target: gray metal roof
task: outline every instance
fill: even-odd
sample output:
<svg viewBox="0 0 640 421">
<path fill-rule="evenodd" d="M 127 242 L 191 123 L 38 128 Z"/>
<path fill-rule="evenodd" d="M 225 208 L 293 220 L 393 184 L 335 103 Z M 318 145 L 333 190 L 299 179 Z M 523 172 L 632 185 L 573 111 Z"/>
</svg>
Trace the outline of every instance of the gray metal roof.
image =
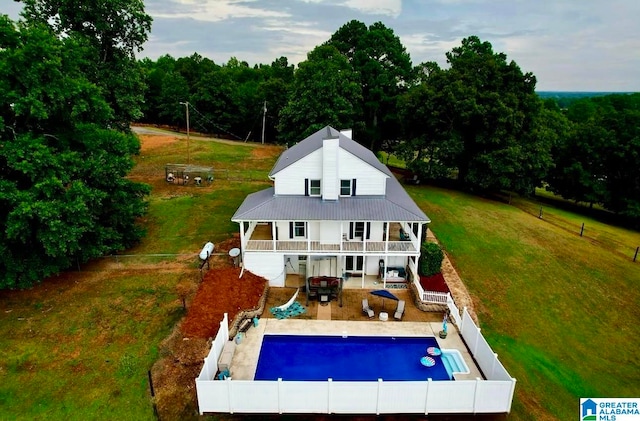
<svg viewBox="0 0 640 421">
<path fill-rule="evenodd" d="M 231 219 L 235 222 L 246 221 L 301 220 L 369 221 L 389 221 L 430 222 L 429 219 L 415 203 L 392 174 L 387 181 L 387 196 L 365 196 L 343 197 L 336 201 L 324 201 L 320 198 L 301 196 L 274 196 L 274 189 L 270 188 L 248 195 Z"/>
<path fill-rule="evenodd" d="M 340 147 L 354 155 L 385 174 L 392 177 L 392 175 L 388 168 L 380 162 L 372 151 L 356 142 L 332 127 L 328 126 L 319 130 L 283 152 L 269 174 L 269 176 L 273 176 L 283 169 L 294 163 L 318 149 L 322 148 L 324 139 L 331 138 L 338 138 Z"/>
</svg>

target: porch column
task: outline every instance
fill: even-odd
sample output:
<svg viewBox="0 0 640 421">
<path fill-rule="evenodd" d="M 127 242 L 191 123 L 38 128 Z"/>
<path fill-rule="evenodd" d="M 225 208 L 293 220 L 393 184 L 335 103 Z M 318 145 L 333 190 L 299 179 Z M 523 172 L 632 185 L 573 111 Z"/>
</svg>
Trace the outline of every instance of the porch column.
<svg viewBox="0 0 640 421">
<path fill-rule="evenodd" d="M 423 228 L 425 224 L 423 222 L 419 222 L 421 223 L 418 223 L 418 232 L 416 236 L 417 240 L 417 241 L 416 249 L 419 253 L 421 249 L 422 240 L 423 242 L 422 236 Z"/>
<path fill-rule="evenodd" d="M 305 233 L 307 237 L 307 251 L 311 251 L 311 245 L 310 247 L 311 240 L 310 225 L 308 221 L 305 221 Z"/>
<path fill-rule="evenodd" d="M 276 221 L 271 221 L 272 233 L 272 250 L 275 251 L 276 249 Z"/>
<path fill-rule="evenodd" d="M 365 279 L 366 267 L 366 262 L 367 258 L 366 255 L 363 254 L 363 261 L 361 279 L 361 288 L 364 288 Z M 357 267 L 357 256 L 356 258 L 356 269 Z"/>
<path fill-rule="evenodd" d="M 242 251 L 246 250 L 245 234 L 244 225 L 244 221 L 240 221 L 240 235 L 241 247 Z"/>
<path fill-rule="evenodd" d="M 371 225 L 367 223 L 367 221 L 364 222 L 363 237 L 363 252 L 366 252 L 367 250 L 367 238 L 369 235 L 369 231 L 368 226 Z"/>
<path fill-rule="evenodd" d="M 389 234 L 391 226 L 391 221 L 387 221 L 386 224 L 385 239 L 385 253 L 388 253 Z"/>
<path fill-rule="evenodd" d="M 385 255 L 384 257 L 384 261 L 383 280 L 383 286 L 386 290 L 386 284 L 388 268 L 388 255 Z"/>
</svg>

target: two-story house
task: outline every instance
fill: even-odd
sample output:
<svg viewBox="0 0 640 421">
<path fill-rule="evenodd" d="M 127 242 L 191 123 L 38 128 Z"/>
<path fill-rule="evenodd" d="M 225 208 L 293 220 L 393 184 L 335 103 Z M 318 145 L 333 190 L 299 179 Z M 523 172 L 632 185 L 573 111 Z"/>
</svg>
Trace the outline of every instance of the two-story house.
<svg viewBox="0 0 640 421">
<path fill-rule="evenodd" d="M 327 126 L 284 151 L 269 174 L 273 187 L 248 195 L 231 219 L 239 224 L 243 265 L 245 269 L 268 279 L 271 286 L 284 286 L 287 274 L 297 273 L 305 277 L 319 276 L 348 277 L 365 286 L 365 275 L 379 276 L 386 288 L 387 281 L 402 281 L 412 274 L 416 276 L 417 265 L 423 233 L 430 220 L 413 201 L 387 167 L 381 163 L 371 151 L 351 139 L 351 131 L 339 131 Z"/>
</svg>

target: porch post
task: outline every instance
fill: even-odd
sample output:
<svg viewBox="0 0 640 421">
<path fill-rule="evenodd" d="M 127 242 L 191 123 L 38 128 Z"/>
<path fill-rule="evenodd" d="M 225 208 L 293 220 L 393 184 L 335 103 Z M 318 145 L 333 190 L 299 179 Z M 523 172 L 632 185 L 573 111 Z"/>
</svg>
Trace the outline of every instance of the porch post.
<svg viewBox="0 0 640 421">
<path fill-rule="evenodd" d="M 361 279 L 361 288 L 364 288 L 365 278 L 366 267 L 367 259 L 366 254 L 365 256 L 363 252 L 363 261 Z M 357 256 L 356 258 L 356 270 L 357 268 Z"/>
<path fill-rule="evenodd" d="M 276 249 L 276 221 L 271 221 L 272 233 L 272 250 L 275 251 Z"/>
<path fill-rule="evenodd" d="M 364 224 L 363 235 L 363 252 L 366 252 L 367 250 L 367 238 L 369 235 L 369 231 L 368 226 L 371 224 L 368 224 L 365 220 Z"/>
<path fill-rule="evenodd" d="M 423 242 L 422 235 L 424 228 L 425 223 L 424 222 L 420 222 L 422 223 L 419 223 L 419 227 L 418 234 L 416 235 L 418 243 L 416 247 L 416 251 L 417 249 L 419 253 L 421 248 L 420 246 L 422 243 Z"/>
<path fill-rule="evenodd" d="M 244 221 L 240 221 L 240 232 L 241 248 L 243 252 L 246 250 L 245 235 L 244 225 Z"/>
<path fill-rule="evenodd" d="M 387 228 L 385 234 L 385 253 L 388 253 L 389 238 L 389 234 L 391 226 L 391 221 L 387 221 L 386 223 Z"/>
</svg>

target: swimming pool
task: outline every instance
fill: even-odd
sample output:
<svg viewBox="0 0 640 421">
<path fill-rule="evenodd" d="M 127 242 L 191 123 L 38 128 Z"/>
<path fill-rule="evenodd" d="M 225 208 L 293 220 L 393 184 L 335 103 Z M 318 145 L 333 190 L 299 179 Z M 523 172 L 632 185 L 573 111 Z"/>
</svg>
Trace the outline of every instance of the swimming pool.
<svg viewBox="0 0 640 421">
<path fill-rule="evenodd" d="M 336 381 L 376 381 L 380 378 L 386 381 L 411 381 L 432 379 L 437 380 L 451 380 L 451 376 L 447 371 L 440 356 L 432 356 L 437 361 L 433 367 L 425 367 L 420 362 L 420 358 L 425 356 L 427 347 L 438 347 L 435 337 L 383 337 L 361 336 L 315 336 L 293 335 L 265 335 L 263 341 L 254 380 L 274 380 L 325 381 L 330 378 Z"/>
</svg>

